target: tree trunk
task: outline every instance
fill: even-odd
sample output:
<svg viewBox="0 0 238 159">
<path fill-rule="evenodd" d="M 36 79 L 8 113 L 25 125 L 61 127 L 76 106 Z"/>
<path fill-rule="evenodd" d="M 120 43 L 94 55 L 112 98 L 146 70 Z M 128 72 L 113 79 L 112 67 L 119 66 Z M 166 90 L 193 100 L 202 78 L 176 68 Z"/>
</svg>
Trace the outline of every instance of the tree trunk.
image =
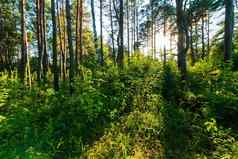
<svg viewBox="0 0 238 159">
<path fill-rule="evenodd" d="M 66 44 L 67 46 L 66 40 L 67 42 L 66 27 L 65 12 L 64 7 L 65 9 L 64 4 L 65 3 L 62 3 L 61 7 L 60 11 L 61 9 L 62 17 L 62 25 L 63 29 L 62 27 L 63 31 L 63 51 L 62 58 L 63 64 L 62 62 L 63 66 L 62 64 L 63 70 L 63 81 L 66 81 L 67 67 L 66 69 L 67 63 L 67 51 L 66 46 L 67 48 Z"/>
<path fill-rule="evenodd" d="M 209 11 L 207 11 L 207 58 L 209 56 L 210 52 L 210 18 Z"/>
<path fill-rule="evenodd" d="M 156 27 L 156 24 L 154 24 L 154 40 L 153 41 L 154 41 L 154 44 L 153 44 L 154 45 L 154 57 L 153 58 L 156 59 L 156 54 L 158 54 L 156 53 L 157 52 L 157 41 L 156 41 L 156 35 L 157 35 L 157 27 Z M 154 22 L 155 23 L 155 22 Z"/>
<path fill-rule="evenodd" d="M 60 16 L 61 18 L 59 4 L 61 2 L 57 1 L 56 4 L 57 11 L 58 25 L 58 30 L 59 40 L 60 56 L 60 78 L 63 77 L 63 64 L 64 66 L 63 62 L 64 64 L 63 57 L 64 52 L 63 48 L 63 45 L 62 38 L 63 40 L 62 35 L 61 20 Z"/>
<path fill-rule="evenodd" d="M 37 19 L 36 24 L 37 36 L 38 52 L 38 65 L 37 80 L 40 81 L 41 81 L 42 71 L 42 66 L 43 68 L 42 63 L 42 42 L 41 37 L 42 39 L 41 35 L 42 31 L 40 30 L 42 30 L 41 25 L 42 27 L 41 22 L 41 0 L 36 0 L 36 10 L 37 14 L 36 12 Z"/>
<path fill-rule="evenodd" d="M 152 12 L 151 19 L 151 49 L 152 59 L 154 56 L 154 17 L 153 13 L 154 7 L 152 1 L 150 1 L 151 5 L 150 3 Z"/>
<path fill-rule="evenodd" d="M 122 68 L 123 67 L 124 51 L 124 41 L 123 37 L 124 39 L 123 32 L 123 22 L 124 24 L 123 20 L 124 22 L 123 18 L 124 20 L 123 5 L 123 0 L 120 0 L 119 3 L 120 3 L 119 6 L 119 44 L 118 53 L 117 62 L 119 66 L 120 67 Z"/>
<path fill-rule="evenodd" d="M 198 50 L 199 52 L 198 47 L 198 38 L 199 40 L 198 36 L 199 38 L 198 31 L 198 24 L 196 21 L 195 26 L 195 32 L 196 36 L 195 41 L 195 51 L 198 56 Z"/>
<path fill-rule="evenodd" d="M 114 35 L 114 26 L 113 22 L 112 7 L 112 0 L 109 1 L 110 5 L 109 11 L 110 13 L 110 19 L 111 29 L 111 33 L 112 47 L 112 58 L 115 65 L 116 63 L 116 54 L 115 50 Z"/>
<path fill-rule="evenodd" d="M 26 68 L 27 72 L 26 70 L 28 84 L 28 85 L 31 90 L 32 85 L 31 76 L 31 69 L 30 65 L 29 54 L 27 56 L 27 62 L 26 66 L 27 64 Z"/>
<path fill-rule="evenodd" d="M 74 52 L 73 48 L 72 33 L 71 15 L 71 7 L 70 0 L 66 0 L 66 15 L 67 27 L 68 43 L 69 53 L 70 59 L 70 63 L 69 78 L 70 92 L 72 95 L 73 91 L 73 86 L 74 70 Z"/>
<path fill-rule="evenodd" d="M 182 80 L 186 80 L 187 73 L 186 56 L 186 51 L 187 53 L 186 46 L 186 28 L 184 27 L 187 27 L 185 23 L 185 17 L 183 9 L 183 0 L 176 0 L 176 13 L 177 21 L 176 19 L 177 24 L 178 34 L 178 40 L 177 44 L 178 50 L 178 67 L 180 71 Z"/>
<path fill-rule="evenodd" d="M 45 83 L 47 80 L 48 63 L 48 59 L 47 46 L 47 41 L 46 32 L 47 32 L 46 28 L 46 24 L 45 9 L 45 1 L 43 0 L 42 3 L 43 11 L 42 15 L 43 21 L 43 51 L 44 49 L 43 54 L 43 79 Z"/>
<path fill-rule="evenodd" d="M 83 16 L 83 0 L 77 0 L 77 11 L 76 28 L 76 53 L 75 58 L 76 58 L 75 62 L 76 68 L 77 70 L 79 65 L 82 61 L 82 51 L 83 53 L 82 46 L 82 32 Z"/>
<path fill-rule="evenodd" d="M 167 22 L 167 20 L 164 14 L 164 26 L 163 26 L 163 36 L 164 36 L 164 38 L 166 38 L 166 22 Z M 166 65 L 166 61 L 167 61 L 167 52 L 166 52 L 166 45 L 164 41 L 164 46 L 163 46 L 164 47 L 164 66 Z M 165 14 L 165 13 L 164 13 Z M 165 39 L 164 39 L 165 40 Z"/>
<path fill-rule="evenodd" d="M 135 5 L 136 9 L 136 14 L 135 12 L 136 20 L 136 42 L 138 46 L 139 36 L 139 16 L 137 3 L 139 3 L 135 0 L 136 6 Z M 138 48 L 137 47 L 137 49 L 138 49 Z"/>
<path fill-rule="evenodd" d="M 134 24 L 133 29 L 133 41 L 134 39 L 133 43 L 133 48 L 135 53 L 136 49 L 136 3 L 134 0 L 133 11 L 133 26 Z"/>
<path fill-rule="evenodd" d="M 224 44 L 224 62 L 229 62 L 231 59 L 231 57 L 233 49 L 233 45 L 232 41 L 233 37 L 234 23 L 234 7 L 233 0 L 225 0 L 225 27 Z"/>
<path fill-rule="evenodd" d="M 151 54 L 152 59 L 154 56 L 154 25 L 152 21 L 152 23 L 151 26 L 152 24 L 151 29 L 151 48 L 152 54 L 151 52 L 152 56 Z"/>
<path fill-rule="evenodd" d="M 102 66 L 103 62 L 103 53 L 104 55 L 103 51 L 104 53 L 103 48 L 103 12 L 102 14 L 103 5 L 102 0 L 100 0 L 100 57 L 99 62 Z"/>
<path fill-rule="evenodd" d="M 80 17 L 80 4 L 79 0 L 77 0 L 77 5 L 76 20 L 76 41 L 75 56 L 75 66 L 76 70 L 78 70 L 79 62 L 79 44 L 80 46 L 79 41 L 79 27 L 80 23 L 79 25 Z"/>
<path fill-rule="evenodd" d="M 204 59 L 206 55 L 205 50 L 205 40 L 204 27 L 205 24 L 204 19 L 204 14 L 202 17 L 202 23 L 201 27 L 202 35 L 202 59 Z"/>
<path fill-rule="evenodd" d="M 128 56 L 128 64 L 130 60 L 130 19 L 129 15 L 130 17 L 129 12 L 129 0 L 127 0 L 127 11 L 126 9 L 127 13 L 127 42 Z"/>
<path fill-rule="evenodd" d="M 43 80 L 41 79 L 43 78 L 45 82 L 46 80 L 46 76 L 48 68 L 48 62 L 47 47 L 46 36 L 45 31 L 46 33 L 45 13 L 45 1 L 43 0 L 36 0 L 36 9 L 37 21 L 36 25 L 37 29 L 37 33 L 38 51 L 38 65 L 37 80 L 39 81 Z"/>
<path fill-rule="evenodd" d="M 54 87 L 55 91 L 58 91 L 59 89 L 59 76 L 58 72 L 57 59 L 57 32 L 56 19 L 55 4 L 55 0 L 51 0 L 51 11 L 52 19 L 52 23 L 53 29 L 52 27 L 53 33 L 52 49 L 53 53 L 53 65 L 54 81 Z"/>
<path fill-rule="evenodd" d="M 97 31 L 96 26 L 95 11 L 94 4 L 94 0 L 91 0 L 91 8 L 92 20 L 93 28 L 94 38 L 94 42 L 97 58 L 98 62 L 100 62 L 100 52 L 98 50 L 98 42 Z"/>
<path fill-rule="evenodd" d="M 25 23 L 25 8 L 26 2 L 25 0 L 21 0 L 20 6 L 21 14 L 21 59 L 20 63 L 19 70 L 20 75 L 19 75 L 22 82 L 25 83 L 26 72 L 27 58 L 27 35 Z"/>
<path fill-rule="evenodd" d="M 83 0 L 80 0 L 80 4 L 79 19 L 79 65 L 82 61 L 83 51 L 83 42 L 82 44 L 83 40 Z"/>
<path fill-rule="evenodd" d="M 131 52 L 135 52 L 134 45 L 135 41 L 134 34 L 135 31 L 134 26 L 134 8 L 132 8 L 132 18 L 131 31 L 132 29 L 131 34 L 131 40 L 132 38 L 131 43 Z"/>
<path fill-rule="evenodd" d="M 193 66 L 195 63 L 196 58 L 195 55 L 193 44 L 193 28 L 191 25 L 190 34 L 190 43 L 191 57 L 191 65 Z"/>
</svg>

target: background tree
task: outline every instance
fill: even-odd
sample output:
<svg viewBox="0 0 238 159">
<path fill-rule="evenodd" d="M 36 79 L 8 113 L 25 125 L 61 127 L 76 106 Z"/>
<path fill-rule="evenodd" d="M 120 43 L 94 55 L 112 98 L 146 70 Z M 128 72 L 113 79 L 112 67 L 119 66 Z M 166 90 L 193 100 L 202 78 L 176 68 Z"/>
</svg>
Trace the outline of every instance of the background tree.
<svg viewBox="0 0 238 159">
<path fill-rule="evenodd" d="M 123 67 L 124 51 L 124 34 L 123 36 L 124 30 L 123 26 L 124 22 L 124 5 L 123 0 L 120 0 L 119 3 L 119 22 L 118 20 L 119 28 L 119 36 L 118 34 L 119 40 L 118 51 L 117 62 L 120 67 Z"/>
<path fill-rule="evenodd" d="M 232 40 L 233 36 L 234 24 L 234 4 L 233 0 L 226 0 L 224 1 L 225 3 L 225 28 L 224 45 L 224 61 L 227 62 L 231 59 L 233 43 Z"/>
<path fill-rule="evenodd" d="M 59 75 L 58 71 L 57 58 L 57 33 L 56 18 L 56 14 L 55 9 L 56 11 L 55 4 L 55 0 L 51 0 L 51 11 L 52 21 L 52 25 L 53 29 L 52 27 L 53 33 L 52 31 L 53 37 L 52 45 L 53 57 L 53 65 L 54 81 L 54 88 L 57 92 L 59 89 Z"/>
<path fill-rule="evenodd" d="M 19 73 L 20 79 L 21 79 L 23 83 L 24 81 L 26 76 L 26 72 L 27 58 L 28 60 L 27 55 L 28 57 L 27 48 L 27 35 L 25 23 L 25 12 L 26 2 L 25 0 L 21 0 L 20 6 L 21 14 L 21 60 L 19 68 Z"/>
<path fill-rule="evenodd" d="M 66 13 L 67 27 L 68 44 L 69 49 L 70 63 L 69 78 L 70 90 L 71 94 L 73 91 L 73 87 L 74 73 L 74 53 L 72 37 L 72 30 L 71 13 L 71 7 L 70 0 L 66 0 L 66 6 L 65 4 L 66 9 Z"/>
</svg>

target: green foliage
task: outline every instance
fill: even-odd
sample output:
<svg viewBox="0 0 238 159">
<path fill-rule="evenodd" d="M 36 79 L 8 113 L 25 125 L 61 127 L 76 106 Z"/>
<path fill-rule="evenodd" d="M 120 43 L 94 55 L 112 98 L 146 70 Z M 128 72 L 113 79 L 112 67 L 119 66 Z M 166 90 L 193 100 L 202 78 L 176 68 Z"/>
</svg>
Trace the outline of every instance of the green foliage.
<svg viewBox="0 0 238 159">
<path fill-rule="evenodd" d="M 2 73 L 0 79 L 0 151 L 0 158 L 6 159 L 21 158 L 45 159 L 49 158 L 108 158 L 123 159 L 127 158 L 136 159 L 155 158 L 170 159 L 229 158 L 237 158 L 238 153 L 237 138 L 237 121 L 238 111 L 237 107 L 238 75 L 229 68 L 225 69 L 211 62 L 201 61 L 189 70 L 186 90 L 182 89 L 174 63 L 168 63 L 164 68 L 160 63 L 147 58 L 143 58 L 139 55 L 130 60 L 130 64 L 126 65 L 123 70 L 109 64 L 98 68 L 93 64 L 89 66 L 84 65 L 80 66 L 80 77 L 75 78 L 74 86 L 75 90 L 74 95 L 70 96 L 66 84 L 58 93 L 48 86 L 40 87 L 34 84 L 32 89 L 26 89 L 18 80 L 10 79 Z"/>
<path fill-rule="evenodd" d="M 175 70 L 170 67 L 172 66 L 168 64 L 164 66 L 164 70 L 163 70 L 161 82 L 162 82 L 161 85 L 162 89 L 161 87 L 161 93 L 164 98 L 169 101 L 174 101 L 176 97 L 178 94 L 178 85 L 176 84 L 177 82 L 175 71 L 174 73 L 172 70 Z"/>
</svg>

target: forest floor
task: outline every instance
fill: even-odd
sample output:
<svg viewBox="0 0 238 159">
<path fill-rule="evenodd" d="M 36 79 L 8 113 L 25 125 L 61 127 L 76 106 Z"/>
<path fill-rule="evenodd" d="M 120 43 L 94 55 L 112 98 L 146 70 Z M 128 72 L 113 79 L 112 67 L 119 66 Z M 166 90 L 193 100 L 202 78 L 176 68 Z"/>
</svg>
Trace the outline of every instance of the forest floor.
<svg viewBox="0 0 238 159">
<path fill-rule="evenodd" d="M 94 159 L 204 159 L 208 158 L 215 159 L 238 159 L 238 72 L 201 62 L 190 69 L 187 83 L 181 82 L 177 71 L 173 63 L 163 68 L 159 62 L 148 60 L 133 60 L 130 65 L 122 70 L 110 66 L 94 70 L 87 68 L 82 68 L 83 78 L 75 79 L 74 86 L 75 90 L 73 95 L 69 96 L 67 84 L 62 83 L 60 92 L 55 92 L 49 84 L 39 87 L 35 83 L 31 89 L 26 89 L 17 79 L 10 79 L 4 74 L 0 78 L 0 159 L 13 159 L 17 158 L 30 159 L 64 158 L 71 159 L 83 158 Z"/>
</svg>

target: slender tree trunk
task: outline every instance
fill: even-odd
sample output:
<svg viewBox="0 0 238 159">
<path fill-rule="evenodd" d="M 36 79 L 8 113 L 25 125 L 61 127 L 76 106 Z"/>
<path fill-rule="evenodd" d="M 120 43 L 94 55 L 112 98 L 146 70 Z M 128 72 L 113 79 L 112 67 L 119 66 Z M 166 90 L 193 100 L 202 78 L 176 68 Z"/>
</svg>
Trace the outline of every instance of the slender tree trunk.
<svg viewBox="0 0 238 159">
<path fill-rule="evenodd" d="M 38 50 L 38 65 L 37 80 L 40 81 L 41 81 L 43 77 L 43 79 L 46 83 L 46 75 L 48 67 L 48 65 L 47 58 L 48 60 L 47 50 L 46 33 L 45 35 L 46 30 L 45 15 L 45 1 L 43 0 L 36 0 L 36 7 L 37 22 L 36 26 L 37 30 L 37 34 Z"/>
<path fill-rule="evenodd" d="M 21 18 L 21 59 L 19 69 L 20 77 L 21 81 L 25 83 L 26 69 L 28 52 L 27 54 L 27 35 L 25 23 L 25 8 L 26 2 L 25 0 L 21 0 L 20 6 Z"/>
<path fill-rule="evenodd" d="M 207 58 L 210 54 L 210 18 L 209 11 L 207 11 Z"/>
<path fill-rule="evenodd" d="M 199 40 L 198 36 L 199 38 L 198 31 L 198 24 L 196 21 L 195 26 L 195 32 L 196 36 L 195 41 L 195 51 L 198 56 L 198 50 L 199 52 L 198 47 L 198 38 Z"/>
<path fill-rule="evenodd" d="M 135 41 L 134 34 L 134 10 L 133 12 L 134 7 L 132 10 L 132 18 L 131 31 L 132 29 L 131 34 L 131 39 L 132 37 L 131 44 L 131 48 L 132 52 L 135 52 L 134 45 Z"/>
<path fill-rule="evenodd" d="M 123 0 L 120 0 L 119 3 L 120 3 L 119 6 L 119 40 L 120 38 L 119 43 L 118 53 L 117 62 L 119 66 L 120 67 L 122 68 L 123 67 L 124 51 L 124 41 L 123 37 L 124 39 L 123 32 L 124 34 L 123 28 L 124 20 L 123 5 L 124 7 Z"/>
<path fill-rule="evenodd" d="M 151 47 L 152 55 L 151 55 L 153 59 L 154 55 L 154 25 L 152 21 L 152 23 L 151 26 L 152 24 L 151 31 Z"/>
<path fill-rule="evenodd" d="M 127 14 L 127 47 L 128 51 L 127 49 L 128 53 L 128 64 L 130 60 L 130 19 L 129 15 L 130 17 L 129 12 L 129 0 L 127 0 L 127 6 L 126 10 Z"/>
<path fill-rule="evenodd" d="M 116 55 L 115 50 L 114 35 L 114 26 L 113 22 L 112 7 L 112 0 L 110 0 L 110 9 L 109 7 L 110 17 L 111 30 L 111 34 L 112 46 L 112 58 L 115 65 L 116 63 Z"/>
<path fill-rule="evenodd" d="M 133 41 L 134 39 L 133 46 L 135 52 L 136 50 L 136 3 L 134 0 L 133 13 L 133 26 L 134 24 L 133 29 L 134 27 L 133 32 Z"/>
<path fill-rule="evenodd" d="M 136 12 L 135 12 L 135 16 L 136 16 L 136 43 L 138 43 L 139 40 L 139 13 L 138 13 L 138 5 L 136 4 Z M 135 0 L 135 3 L 139 3 Z M 137 45 L 138 45 L 138 44 Z"/>
<path fill-rule="evenodd" d="M 102 11 L 103 9 L 103 5 L 102 0 L 100 0 L 100 57 L 99 62 L 102 66 L 103 62 L 103 53 L 104 55 L 103 46 L 103 15 Z"/>
<path fill-rule="evenodd" d="M 44 4 L 43 0 L 40 0 L 40 5 L 39 9 L 40 15 L 39 14 L 40 18 L 39 17 L 40 22 L 39 20 L 40 33 L 41 47 L 39 55 L 39 60 L 40 58 L 39 62 L 41 63 L 39 63 L 40 69 L 40 80 L 42 79 L 43 75 L 43 62 L 44 48 L 45 48 L 44 45 L 44 25 L 43 27 L 44 19 L 43 21 L 44 17 Z"/>
<path fill-rule="evenodd" d="M 191 25 L 190 32 L 190 43 L 191 57 L 191 61 L 192 67 L 195 63 L 195 59 L 196 60 L 194 49 L 193 44 L 193 28 Z"/>
<path fill-rule="evenodd" d="M 76 15 L 77 13 L 76 18 L 76 41 L 75 56 L 75 64 L 76 70 L 78 70 L 79 62 L 79 44 L 80 46 L 79 41 L 79 25 L 80 21 L 79 23 L 80 19 L 80 4 L 79 0 L 77 0 L 77 11 Z"/>
<path fill-rule="evenodd" d="M 79 64 L 82 62 L 82 51 L 83 53 L 82 46 L 82 32 L 83 16 L 83 0 L 77 0 L 77 12 L 76 29 L 76 58 L 75 56 L 76 60 L 75 59 L 76 63 L 76 68 L 78 69 Z"/>
<path fill-rule="evenodd" d="M 56 10 L 55 5 L 55 0 L 51 0 L 51 15 L 52 15 L 53 35 L 52 47 L 53 55 L 53 65 L 54 81 L 54 87 L 55 91 L 58 91 L 59 89 L 59 76 L 58 72 L 57 59 L 57 36 L 56 15 L 55 8 Z"/>
<path fill-rule="evenodd" d="M 230 61 L 233 49 L 233 44 L 232 40 L 233 38 L 234 22 L 234 7 L 233 0 L 225 0 L 225 27 L 224 44 L 224 62 L 228 62 Z"/>
<path fill-rule="evenodd" d="M 151 19 L 151 44 L 152 58 L 154 57 L 154 13 L 153 15 L 154 6 L 151 0 L 150 4 L 151 2 L 151 8 L 152 12 Z"/>
<path fill-rule="evenodd" d="M 58 33 L 59 37 L 60 53 L 60 77 L 63 78 L 63 68 L 64 70 L 63 65 L 64 65 L 63 56 L 64 52 L 63 54 L 64 51 L 63 48 L 63 44 L 62 40 L 63 40 L 62 36 L 62 32 L 61 17 L 59 5 L 60 2 L 58 0 L 56 3 L 57 10 L 58 24 Z"/>
<path fill-rule="evenodd" d="M 149 27 L 145 27 L 147 28 L 146 33 L 147 31 L 147 38 L 146 36 L 147 44 L 147 54 L 149 54 L 150 42 L 150 28 Z"/>
<path fill-rule="evenodd" d="M 94 42 L 97 58 L 99 64 L 100 61 L 100 52 L 98 50 L 98 42 L 97 31 L 96 26 L 95 11 L 94 4 L 94 0 L 91 0 L 91 10 L 92 18 L 93 28 L 94 38 Z"/>
<path fill-rule="evenodd" d="M 66 29 L 66 23 L 65 16 L 64 3 L 62 3 L 61 7 L 60 11 L 61 9 L 62 17 L 62 25 L 63 29 L 62 27 L 63 31 L 63 52 L 62 56 L 63 66 L 62 65 L 63 69 L 63 81 L 66 81 L 67 67 L 66 69 L 67 63 L 67 51 L 66 46 L 67 48 L 66 44 L 67 46 L 66 40 L 67 42 Z"/>
<path fill-rule="evenodd" d="M 83 51 L 83 7 L 84 9 L 83 4 L 83 0 L 80 0 L 80 6 L 79 17 L 80 15 L 79 20 L 79 63 L 83 62 L 82 61 Z"/>
<path fill-rule="evenodd" d="M 153 46 L 154 44 L 154 57 L 152 58 L 156 59 L 156 56 L 157 52 L 156 54 L 157 50 L 157 40 L 156 42 L 157 29 L 156 24 L 154 24 L 154 41 L 153 39 L 154 43 Z M 153 22 L 155 23 L 155 21 Z"/>
<path fill-rule="evenodd" d="M 176 13 L 177 19 L 178 37 L 178 43 L 177 41 L 178 49 L 178 67 L 181 73 L 181 76 L 182 80 L 186 80 L 187 73 L 186 56 L 186 37 L 186 26 L 184 17 L 183 4 L 183 0 L 176 0 Z"/>
<path fill-rule="evenodd" d="M 27 73 L 28 85 L 30 89 L 32 87 L 31 74 L 31 69 L 30 65 L 29 54 L 27 56 L 27 67 L 26 65 L 27 69 L 26 67 L 27 72 L 26 70 Z"/>
<path fill-rule="evenodd" d="M 206 55 L 205 50 L 205 39 L 204 26 L 205 24 L 204 20 L 204 16 L 203 14 L 202 21 L 201 29 L 202 33 L 202 59 L 204 59 Z"/>
<path fill-rule="evenodd" d="M 40 81 L 41 81 L 42 69 L 42 47 L 41 32 L 42 34 L 41 29 L 41 4 L 40 0 L 36 0 L 36 14 L 37 18 L 36 25 L 37 36 L 38 52 L 38 65 L 37 80 Z"/>
<path fill-rule="evenodd" d="M 163 35 L 165 39 L 167 35 L 166 35 L 166 22 L 167 22 L 166 17 L 164 17 L 164 26 L 163 26 L 164 28 L 163 28 L 163 33 L 164 35 Z M 167 61 L 167 52 L 166 52 L 166 44 L 164 44 L 164 65 L 166 65 L 166 61 Z M 164 42 L 165 43 L 165 42 Z"/>
<path fill-rule="evenodd" d="M 71 14 L 71 7 L 70 0 L 66 0 L 66 15 L 67 27 L 68 43 L 69 53 L 70 59 L 70 63 L 69 78 L 70 92 L 72 95 L 73 91 L 73 86 L 74 70 L 74 53 L 73 46 L 72 35 L 72 31 Z"/>
<path fill-rule="evenodd" d="M 43 51 L 44 49 L 43 54 L 43 79 L 45 83 L 47 80 L 48 63 L 48 59 L 47 46 L 47 39 L 46 32 L 47 32 L 46 28 L 46 24 L 45 9 L 45 2 L 46 1 L 42 0 L 42 4 L 43 10 L 42 8 L 43 14 L 42 12 L 43 23 L 42 21 L 43 25 Z"/>
</svg>

